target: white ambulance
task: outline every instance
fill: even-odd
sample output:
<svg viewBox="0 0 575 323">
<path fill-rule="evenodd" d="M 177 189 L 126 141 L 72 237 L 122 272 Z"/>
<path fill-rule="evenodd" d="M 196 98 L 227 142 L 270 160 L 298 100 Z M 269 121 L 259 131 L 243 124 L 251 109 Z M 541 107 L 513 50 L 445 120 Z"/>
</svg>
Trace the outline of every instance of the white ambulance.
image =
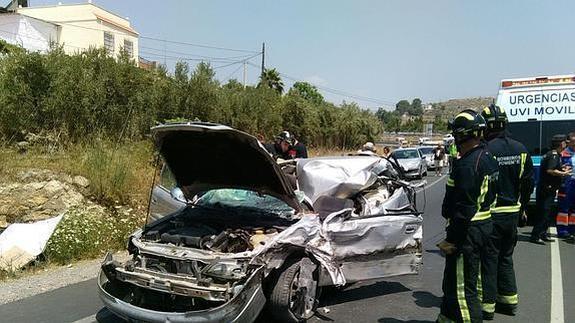
<svg viewBox="0 0 575 323">
<path fill-rule="evenodd" d="M 555 76 L 545 76 L 502 80 L 496 103 L 505 110 L 509 119 L 509 129 L 513 137 L 525 144 L 534 157 L 543 155 L 548 149 L 552 135 L 565 134 L 575 130 L 575 75 L 557 75 Z"/>
<path fill-rule="evenodd" d="M 549 149 L 552 137 L 557 134 L 567 134 L 575 129 L 575 75 L 557 75 L 553 76 L 543 76 L 502 80 L 496 103 L 505 110 L 509 120 L 509 130 L 512 137 L 521 142 L 527 147 L 532 157 L 535 168 L 535 177 L 538 182 L 541 156 L 545 154 Z"/>
</svg>

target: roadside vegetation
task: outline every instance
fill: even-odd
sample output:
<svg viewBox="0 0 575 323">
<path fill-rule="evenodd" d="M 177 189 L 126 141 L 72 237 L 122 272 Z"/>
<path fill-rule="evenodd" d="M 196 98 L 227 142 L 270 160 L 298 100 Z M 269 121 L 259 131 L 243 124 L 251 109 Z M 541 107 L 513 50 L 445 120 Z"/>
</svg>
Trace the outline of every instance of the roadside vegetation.
<svg viewBox="0 0 575 323">
<path fill-rule="evenodd" d="M 59 47 L 46 54 L 32 53 L 18 50 L 0 57 L 0 137 L 11 143 L 25 140 L 26 134 L 31 133 L 49 138 L 54 142 L 65 146 L 95 137 L 107 138 L 114 141 L 141 140 L 149 134 L 149 128 L 158 122 L 176 119 L 198 120 L 225 124 L 269 140 L 282 130 L 289 129 L 310 146 L 353 148 L 369 140 L 374 141 L 381 129 L 381 124 L 374 114 L 360 108 L 357 104 L 345 102 L 338 106 L 325 101 L 316 88 L 306 82 L 298 82 L 286 92 L 278 72 L 274 68 L 263 73 L 259 85 L 244 87 L 234 79 L 224 84 L 215 79 L 215 72 L 208 63 L 199 63 L 192 72 L 187 62 L 176 63 L 174 75 L 169 75 L 164 67 L 160 67 L 150 71 L 137 68 L 127 56 L 123 55 L 115 59 L 106 55 L 105 50 L 93 49 L 74 56 L 66 55 Z"/>
<path fill-rule="evenodd" d="M 162 66 L 152 70 L 139 69 L 126 55 L 110 58 L 103 49 L 94 49 L 74 55 L 66 55 L 61 48 L 55 48 L 46 54 L 34 53 L 0 42 L 0 172 L 0 183 L 11 182 L 21 170 L 44 169 L 75 176 L 80 175 L 88 179 L 87 197 L 105 210 L 79 207 L 68 210 L 45 250 L 45 263 L 63 263 L 84 258 L 99 257 L 107 250 L 123 248 L 128 234 L 144 223 L 154 168 L 155 158 L 148 130 L 155 124 L 177 120 L 198 120 L 225 124 L 258 136 L 261 140 L 271 141 L 276 134 L 285 129 L 292 132 L 314 152 L 354 150 L 366 141 L 375 141 L 382 129 L 381 122 L 372 112 L 362 109 L 355 103 L 344 102 L 339 105 L 326 102 L 315 87 L 305 82 L 297 82 L 287 90 L 275 68 L 266 70 L 257 85 L 244 87 L 235 79 L 222 84 L 215 77 L 214 69 L 208 63 L 200 63 L 192 70 L 186 62 L 178 62 L 172 75 Z M 12 277 L 13 273 L 0 272 L 0 278 Z"/>
</svg>

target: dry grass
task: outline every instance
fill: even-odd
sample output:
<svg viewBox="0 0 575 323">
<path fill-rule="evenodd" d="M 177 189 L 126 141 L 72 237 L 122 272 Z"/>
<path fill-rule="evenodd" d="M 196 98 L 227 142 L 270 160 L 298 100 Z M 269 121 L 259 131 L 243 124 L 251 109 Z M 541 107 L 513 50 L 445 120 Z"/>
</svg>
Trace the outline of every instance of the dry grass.
<svg viewBox="0 0 575 323">
<path fill-rule="evenodd" d="M 33 147 L 23 154 L 10 147 L 0 146 L 0 183 L 14 180 L 19 172 L 31 169 L 46 169 L 58 173 L 84 176 L 90 181 L 89 192 L 90 198 L 109 208 L 105 215 L 96 216 L 88 210 L 71 210 L 67 213 L 50 240 L 45 253 L 46 259 L 38 260 L 17 271 L 0 271 L 0 280 L 19 278 L 52 265 L 66 263 L 70 261 L 98 257 L 108 250 L 120 249 L 125 246 L 126 238 L 134 229 L 143 224 L 153 173 L 153 155 L 152 144 L 146 141 L 122 144 L 116 144 L 106 141 L 95 141 L 88 144 L 77 144 L 48 154 L 40 147 Z M 118 214 L 117 204 L 129 205 L 134 210 L 125 214 Z"/>
<path fill-rule="evenodd" d="M 152 144 L 146 141 L 121 144 L 117 144 L 106 141 L 95 141 L 88 144 L 78 144 L 50 153 L 43 152 L 42 147 L 33 147 L 25 153 L 19 153 L 14 149 L 4 147 L 0 148 L 0 182 L 12 181 L 19 172 L 34 168 L 39 169 L 47 169 L 59 173 L 84 176 L 91 182 L 90 189 L 91 198 L 105 205 L 128 204 L 134 206 L 142 206 L 146 204 L 151 184 L 153 174 L 152 151 Z"/>
<path fill-rule="evenodd" d="M 336 148 L 309 148 L 308 153 L 309 157 L 331 156 L 343 156 L 348 154 L 349 153 L 355 152 L 356 151 L 348 150 L 344 150 Z"/>
</svg>

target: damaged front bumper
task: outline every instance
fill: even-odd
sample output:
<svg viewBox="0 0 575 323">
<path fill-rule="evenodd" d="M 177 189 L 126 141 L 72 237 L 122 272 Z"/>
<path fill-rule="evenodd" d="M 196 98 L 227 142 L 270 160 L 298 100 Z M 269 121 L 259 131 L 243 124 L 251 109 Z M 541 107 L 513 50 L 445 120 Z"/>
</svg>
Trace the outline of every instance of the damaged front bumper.
<svg viewBox="0 0 575 323">
<path fill-rule="evenodd" d="M 218 306 L 207 309 L 187 311 L 170 312 L 153 310 L 137 306 L 123 300 L 125 291 L 126 283 L 119 281 L 110 281 L 102 269 L 98 278 L 99 296 L 105 307 L 118 316 L 129 321 L 164 322 L 253 322 L 258 316 L 265 304 L 266 300 L 262 288 L 263 268 L 258 268 L 245 283 L 241 291 L 237 293 L 228 301 Z M 155 290 L 159 290 L 159 285 L 167 290 L 171 288 L 169 280 L 158 277 Z M 198 297 L 208 291 L 197 288 Z M 187 285 L 187 291 L 192 290 L 191 285 Z"/>
</svg>

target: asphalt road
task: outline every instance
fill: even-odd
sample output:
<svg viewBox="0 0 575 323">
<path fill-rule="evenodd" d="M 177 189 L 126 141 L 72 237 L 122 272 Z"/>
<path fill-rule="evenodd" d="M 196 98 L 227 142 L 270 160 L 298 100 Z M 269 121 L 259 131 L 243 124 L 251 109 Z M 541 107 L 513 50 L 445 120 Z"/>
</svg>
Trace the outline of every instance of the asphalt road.
<svg viewBox="0 0 575 323">
<path fill-rule="evenodd" d="M 436 319 L 442 294 L 441 283 L 444 261 L 435 245 L 444 237 L 444 221 L 440 214 L 440 207 L 444 192 L 445 177 L 441 178 L 431 176 L 427 178 L 429 183 L 426 190 L 417 194 L 420 207 L 425 205 L 424 240 L 424 262 L 423 269 L 419 275 L 398 277 L 377 281 L 368 281 L 351 285 L 339 290 L 330 289 L 323 297 L 318 313 L 310 322 L 432 322 Z M 548 244 L 544 246 L 531 244 L 527 241 L 530 228 L 521 228 L 520 239 L 515 252 L 515 262 L 519 288 L 520 308 L 516 318 L 497 314 L 494 322 L 575 322 L 575 275 L 570 274 L 575 265 L 575 246 L 561 241 Z M 0 306 L 0 322 L 118 322 L 117 318 L 103 308 L 97 296 L 96 281 L 92 279 L 87 281 Z"/>
</svg>

